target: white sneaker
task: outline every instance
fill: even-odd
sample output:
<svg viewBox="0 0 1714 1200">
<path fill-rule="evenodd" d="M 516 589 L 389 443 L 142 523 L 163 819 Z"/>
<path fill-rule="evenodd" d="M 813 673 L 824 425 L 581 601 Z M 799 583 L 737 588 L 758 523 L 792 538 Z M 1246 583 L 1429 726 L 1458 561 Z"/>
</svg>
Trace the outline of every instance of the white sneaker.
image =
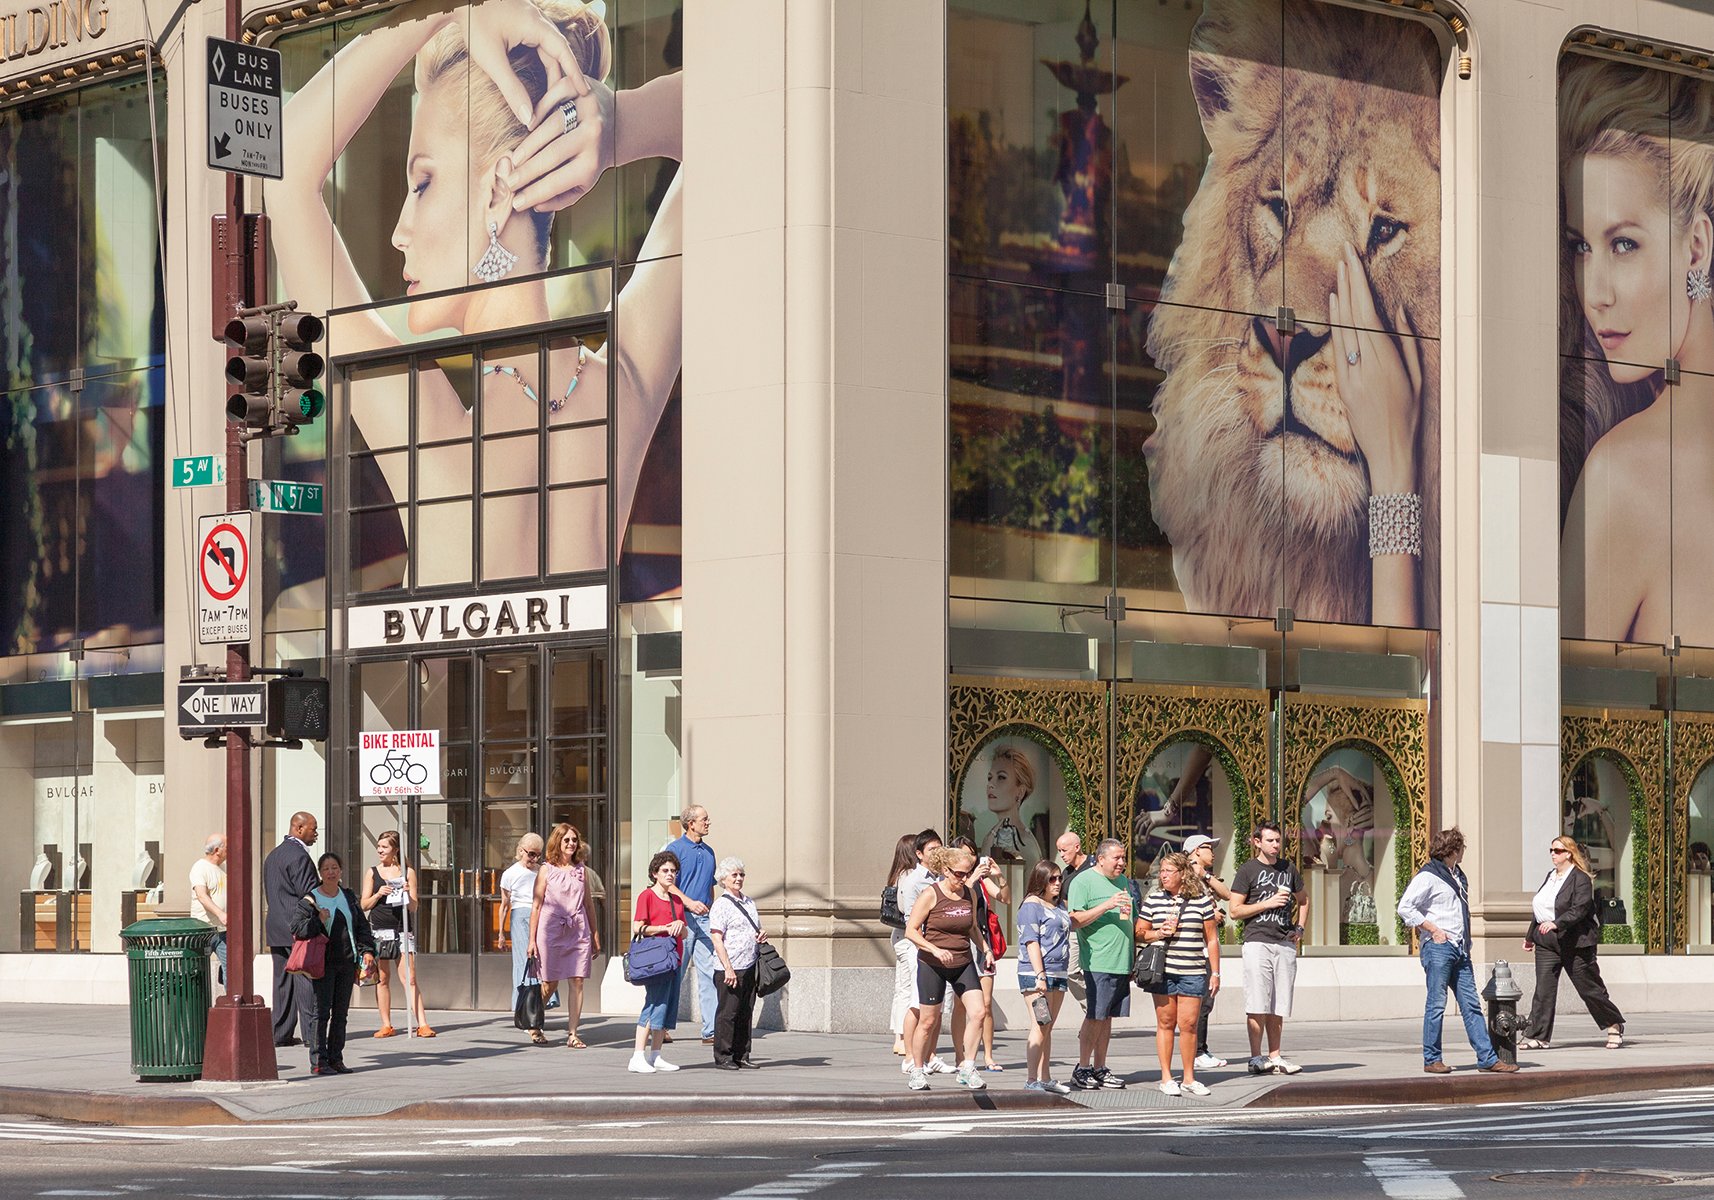
<svg viewBox="0 0 1714 1200">
<path fill-rule="evenodd" d="M 1209 1070 L 1228 1066 L 1228 1061 L 1211 1054 L 1201 1054 L 1195 1058 L 1194 1065 L 1197 1070 Z"/>
<path fill-rule="evenodd" d="M 914 1091 L 921 1091 L 928 1090 L 929 1086 L 928 1080 L 924 1071 L 920 1069 L 914 1069 L 909 1072 L 908 1087 Z"/>
<path fill-rule="evenodd" d="M 1159 1090 L 1165 1095 L 1170 1096 L 1180 1096 L 1183 1090 L 1177 1080 L 1162 1080 L 1158 1085 Z"/>
<path fill-rule="evenodd" d="M 912 1071 L 916 1069 L 913 1063 L 912 1064 L 908 1058 L 901 1062 L 900 1073 L 908 1076 Z"/>
<path fill-rule="evenodd" d="M 1041 1081 L 1043 1090 L 1058 1095 L 1067 1095 L 1073 1090 L 1068 1084 L 1054 1079 L 1046 1079 Z"/>
<path fill-rule="evenodd" d="M 1049 1091 L 1044 1081 L 1036 1080 L 1027 1080 L 1024 1086 L 1024 1090 L 1040 1092 L 1045 1092 Z"/>
<path fill-rule="evenodd" d="M 1181 1087 L 1183 1093 L 1199 1097 L 1209 1095 L 1209 1089 L 1200 1081 L 1192 1079 L 1183 1081 Z"/>
<path fill-rule="evenodd" d="M 926 1074 L 954 1074 L 958 1069 L 934 1055 L 923 1068 Z"/>
<path fill-rule="evenodd" d="M 632 1072 L 641 1073 L 655 1073 L 656 1069 L 642 1053 L 634 1053 L 629 1060 L 627 1069 Z"/>
<path fill-rule="evenodd" d="M 973 1063 L 964 1063 L 957 1070 L 957 1083 L 971 1090 L 984 1090 L 986 1085 L 980 1074 Z"/>
<path fill-rule="evenodd" d="M 671 1063 L 658 1054 L 648 1061 L 652 1069 L 658 1072 L 672 1072 L 681 1069 L 678 1065 Z"/>
<path fill-rule="evenodd" d="M 1281 1056 L 1276 1055 L 1268 1058 L 1265 1062 L 1266 1068 L 1274 1074 L 1295 1075 L 1301 1071 L 1301 1067 L 1297 1064 L 1290 1061 Z"/>
</svg>

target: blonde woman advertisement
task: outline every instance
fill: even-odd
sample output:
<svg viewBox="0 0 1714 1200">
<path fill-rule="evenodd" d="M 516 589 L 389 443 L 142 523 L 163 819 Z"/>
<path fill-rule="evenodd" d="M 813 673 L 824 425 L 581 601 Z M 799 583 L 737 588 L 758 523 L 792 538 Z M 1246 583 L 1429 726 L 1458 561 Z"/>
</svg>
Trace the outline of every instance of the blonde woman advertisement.
<svg viewBox="0 0 1714 1200">
<path fill-rule="evenodd" d="M 1564 637 L 1664 643 L 1675 633 L 1693 645 L 1714 645 L 1714 565 L 1704 524 L 1693 518 L 1714 505 L 1714 319 L 1710 312 L 1710 260 L 1714 252 L 1714 91 L 1667 72 L 1572 55 L 1562 64 L 1560 84 L 1560 157 L 1563 227 L 1562 487 L 1570 487 L 1562 531 L 1561 620 Z M 1669 358 L 1679 363 L 1683 383 L 1667 386 L 1664 367 Z"/>
<path fill-rule="evenodd" d="M 285 294 L 331 310 L 367 306 L 373 301 L 323 195 L 334 168 L 404 69 L 412 72 L 414 93 L 405 166 L 408 190 L 389 240 L 400 256 L 410 333 L 474 334 L 543 324 L 552 318 L 545 272 L 553 214 L 579 201 L 611 167 L 652 157 L 681 157 L 682 76 L 674 72 L 618 94 L 607 84 L 613 51 L 602 5 L 573 0 L 488 0 L 465 8 L 435 0 L 416 0 L 347 43 L 284 107 L 288 174 L 264 190 Z M 550 428 L 587 409 L 570 403 L 573 389 L 604 398 L 613 371 L 623 417 L 615 422 L 614 502 L 621 531 L 626 525 L 646 452 L 681 364 L 680 183 L 676 178 L 665 195 L 620 298 L 627 316 L 625 336 L 597 349 L 574 341 L 551 352 L 547 379 L 540 378 L 534 351 L 484 359 L 483 404 L 510 393 L 547 407 Z M 420 444 L 471 436 L 476 417 L 443 371 L 420 370 L 415 428 L 401 389 L 361 405 L 356 420 L 370 446 Z M 374 309 L 336 318 L 329 348 L 341 356 L 400 346 L 402 340 Z M 447 577 L 434 566 L 437 554 L 468 556 L 468 547 L 450 539 L 426 539 L 415 551 L 425 577 Z M 384 455 L 379 464 L 394 499 L 410 495 L 407 455 Z M 587 526 L 569 535 L 598 549 L 605 546 L 606 512 L 598 504 L 587 506 Z M 508 464 L 508 479 L 517 486 L 534 481 L 534 463 Z M 533 554 L 515 570 L 488 561 L 485 575 L 534 574 Z"/>
</svg>

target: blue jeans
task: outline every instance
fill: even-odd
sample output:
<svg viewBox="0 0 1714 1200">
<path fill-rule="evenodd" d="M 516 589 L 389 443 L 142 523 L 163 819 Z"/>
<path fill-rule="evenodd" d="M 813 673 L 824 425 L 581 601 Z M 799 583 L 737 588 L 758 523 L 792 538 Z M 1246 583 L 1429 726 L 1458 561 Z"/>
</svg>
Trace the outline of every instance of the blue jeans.
<svg viewBox="0 0 1714 1200">
<path fill-rule="evenodd" d="M 215 937 L 212 948 L 217 960 L 219 969 L 219 975 L 216 983 L 224 988 L 226 977 L 228 958 L 228 934 L 224 931 L 220 931 Z"/>
<path fill-rule="evenodd" d="M 1420 956 L 1426 978 L 1427 996 L 1423 1029 L 1423 1054 L 1425 1065 L 1442 1059 L 1442 1031 L 1447 989 L 1453 989 L 1469 1042 L 1477 1054 L 1477 1065 L 1483 1069 L 1492 1065 L 1498 1060 L 1487 1031 L 1475 982 L 1474 964 L 1466 951 L 1450 942 L 1442 943 L 1426 940 L 1422 943 Z"/>
<path fill-rule="evenodd" d="M 686 913 L 685 953 L 681 969 L 681 988 L 684 972 L 694 971 L 697 977 L 697 991 L 702 1038 L 709 1039 L 714 1036 L 716 1015 L 718 1006 L 718 995 L 714 980 L 714 972 L 717 961 L 712 945 L 708 915 Z"/>
<path fill-rule="evenodd" d="M 668 972 L 649 979 L 643 983 L 645 994 L 637 1025 L 652 1030 L 672 1030 L 676 1028 L 681 976 L 679 972 Z"/>
<path fill-rule="evenodd" d="M 531 913 L 531 909 L 513 907 L 510 912 L 510 936 L 512 944 L 513 992 L 522 985 L 527 957 Z"/>
</svg>

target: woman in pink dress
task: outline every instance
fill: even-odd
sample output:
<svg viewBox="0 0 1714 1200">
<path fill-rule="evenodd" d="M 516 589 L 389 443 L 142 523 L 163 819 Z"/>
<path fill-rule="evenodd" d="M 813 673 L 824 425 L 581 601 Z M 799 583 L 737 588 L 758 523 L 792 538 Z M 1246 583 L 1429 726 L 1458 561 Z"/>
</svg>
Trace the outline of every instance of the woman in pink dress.
<svg viewBox="0 0 1714 1200">
<path fill-rule="evenodd" d="M 562 991 L 569 1018 L 568 1048 L 582 1049 L 587 1045 L 578 1036 L 585 979 L 590 975 L 594 955 L 601 952 L 591 890 L 587 885 L 586 848 L 576 827 L 564 823 L 554 826 L 546 842 L 547 862 L 537 874 L 530 927 L 529 954 L 538 958 L 544 998 L 564 979 L 569 986 Z"/>
</svg>

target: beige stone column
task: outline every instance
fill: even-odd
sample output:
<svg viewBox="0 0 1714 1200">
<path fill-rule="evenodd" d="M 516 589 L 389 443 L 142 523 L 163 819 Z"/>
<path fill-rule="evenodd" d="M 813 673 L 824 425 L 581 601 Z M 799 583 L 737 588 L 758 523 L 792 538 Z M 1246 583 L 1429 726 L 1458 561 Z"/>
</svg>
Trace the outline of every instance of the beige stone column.
<svg viewBox="0 0 1714 1200">
<path fill-rule="evenodd" d="M 892 844 L 900 833 L 938 822 L 944 786 L 945 473 L 944 14 L 938 7 L 887 0 L 755 0 L 686 9 L 684 708 L 687 796 L 715 815 L 714 847 L 746 857 L 755 890 L 795 972 L 785 1021 L 795 1028 L 874 1028 L 884 1023 L 892 962 L 873 916 Z"/>
</svg>

